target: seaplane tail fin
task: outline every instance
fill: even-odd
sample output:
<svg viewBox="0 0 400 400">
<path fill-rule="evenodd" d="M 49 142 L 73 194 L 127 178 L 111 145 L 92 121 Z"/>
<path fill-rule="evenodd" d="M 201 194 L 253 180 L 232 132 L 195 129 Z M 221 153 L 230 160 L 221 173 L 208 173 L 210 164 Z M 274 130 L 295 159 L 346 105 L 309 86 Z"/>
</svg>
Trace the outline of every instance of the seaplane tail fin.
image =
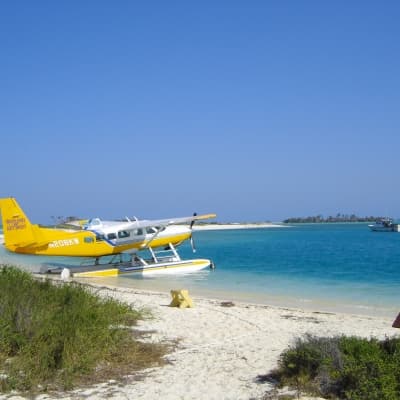
<svg viewBox="0 0 400 400">
<path fill-rule="evenodd" d="M 25 247 L 37 242 L 36 236 L 37 230 L 31 223 L 15 199 L 16 198 L 2 198 L 0 201 L 0 209 L 2 217 L 2 221 L 5 245 L 9 250 L 16 247 Z"/>
</svg>

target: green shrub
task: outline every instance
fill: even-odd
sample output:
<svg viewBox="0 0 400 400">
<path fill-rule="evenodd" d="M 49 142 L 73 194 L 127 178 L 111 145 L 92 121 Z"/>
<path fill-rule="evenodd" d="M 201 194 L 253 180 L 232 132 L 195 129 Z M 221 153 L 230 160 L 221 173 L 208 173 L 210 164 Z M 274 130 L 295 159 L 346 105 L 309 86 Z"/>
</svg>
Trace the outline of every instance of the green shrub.
<svg viewBox="0 0 400 400">
<path fill-rule="evenodd" d="M 55 285 L 48 280 L 44 281 L 37 280 L 31 275 L 16 268 L 6 266 L 0 269 L 0 369 L 8 377 L 0 380 L 0 390 L 4 391 L 13 389 L 35 391 L 40 387 L 44 390 L 55 388 L 71 388 L 78 383 L 101 379 L 103 376 L 109 379 L 119 373 L 128 373 L 159 361 L 165 350 L 160 346 L 141 343 L 135 340 L 131 327 L 143 316 L 143 312 L 134 310 L 127 305 L 109 298 L 102 298 L 91 293 L 87 287 L 74 283 Z"/>
<path fill-rule="evenodd" d="M 319 338 L 308 336 L 304 339 L 298 339 L 295 344 L 281 355 L 278 368 L 272 375 L 283 385 L 288 385 L 304 391 L 330 398 L 335 398 L 357 400 L 400 400 L 400 338 L 388 338 L 383 341 L 375 339 L 365 339 L 354 337 Z"/>
</svg>

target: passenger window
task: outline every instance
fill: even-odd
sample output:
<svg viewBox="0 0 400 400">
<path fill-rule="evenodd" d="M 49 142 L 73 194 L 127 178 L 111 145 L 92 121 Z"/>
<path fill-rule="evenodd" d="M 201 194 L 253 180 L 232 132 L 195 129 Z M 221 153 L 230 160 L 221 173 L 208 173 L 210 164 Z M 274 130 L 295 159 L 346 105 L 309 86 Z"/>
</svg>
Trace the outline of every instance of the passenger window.
<svg viewBox="0 0 400 400">
<path fill-rule="evenodd" d="M 141 229 L 136 229 L 135 234 L 137 236 L 142 236 L 143 234 L 143 229 L 139 228 Z"/>
<path fill-rule="evenodd" d="M 149 228 L 146 228 L 146 233 L 151 234 L 153 234 L 157 232 L 155 228 L 151 227 L 147 227 Z"/>
<path fill-rule="evenodd" d="M 126 238 L 130 236 L 130 232 L 128 231 L 119 231 L 118 234 L 118 238 Z"/>
</svg>

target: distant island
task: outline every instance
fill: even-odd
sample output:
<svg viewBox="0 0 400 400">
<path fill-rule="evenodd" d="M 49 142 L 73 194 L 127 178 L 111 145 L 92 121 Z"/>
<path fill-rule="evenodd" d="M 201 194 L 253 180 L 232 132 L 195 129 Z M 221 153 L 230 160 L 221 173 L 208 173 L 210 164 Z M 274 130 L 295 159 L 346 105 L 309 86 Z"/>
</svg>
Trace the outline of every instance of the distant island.
<svg viewBox="0 0 400 400">
<path fill-rule="evenodd" d="M 374 222 L 383 218 L 383 217 L 370 216 L 360 217 L 354 214 L 349 215 L 347 214 L 342 214 L 338 213 L 336 216 L 332 216 L 324 217 L 322 215 L 303 217 L 292 217 L 284 220 L 283 223 L 327 223 L 348 222 Z"/>
</svg>

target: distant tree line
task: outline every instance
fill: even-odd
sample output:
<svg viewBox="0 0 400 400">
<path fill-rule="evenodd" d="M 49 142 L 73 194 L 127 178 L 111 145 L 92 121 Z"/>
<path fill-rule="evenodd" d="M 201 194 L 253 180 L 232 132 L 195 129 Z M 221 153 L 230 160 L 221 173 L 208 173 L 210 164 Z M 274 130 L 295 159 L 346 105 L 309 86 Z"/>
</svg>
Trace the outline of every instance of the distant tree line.
<svg viewBox="0 0 400 400">
<path fill-rule="evenodd" d="M 339 213 L 335 216 L 324 217 L 321 215 L 302 217 L 292 217 L 284 220 L 283 223 L 325 223 L 346 222 L 373 222 L 377 220 L 384 218 L 382 217 L 370 216 L 360 217 L 354 214 L 343 214 Z"/>
</svg>

